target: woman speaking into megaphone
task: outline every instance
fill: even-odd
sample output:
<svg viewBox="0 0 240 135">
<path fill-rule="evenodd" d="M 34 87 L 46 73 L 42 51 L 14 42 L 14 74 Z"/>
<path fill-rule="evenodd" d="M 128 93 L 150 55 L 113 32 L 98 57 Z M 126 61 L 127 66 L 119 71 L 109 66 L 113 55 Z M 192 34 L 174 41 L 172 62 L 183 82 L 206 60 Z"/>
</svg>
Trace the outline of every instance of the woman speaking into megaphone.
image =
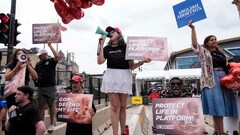
<svg viewBox="0 0 240 135">
<path fill-rule="evenodd" d="M 33 67 L 32 67 L 29 56 L 28 56 L 26 51 L 23 49 L 18 49 L 12 54 L 10 63 L 8 63 L 6 67 L 5 78 L 6 83 L 5 81 L 4 97 L 5 97 L 7 101 L 7 105 L 8 109 L 11 105 L 15 105 L 15 93 L 18 87 L 25 85 L 28 85 L 30 79 L 29 75 L 31 74 L 33 80 L 37 79 L 37 74 Z"/>
<path fill-rule="evenodd" d="M 152 60 L 148 58 L 145 58 L 137 63 L 136 62 L 135 64 L 133 60 L 125 60 L 126 48 L 126 42 L 125 42 L 121 31 L 119 28 L 115 27 L 108 26 L 105 31 L 108 33 L 107 37 L 109 37 L 109 41 L 105 47 L 103 47 L 106 39 L 104 36 L 101 36 L 99 40 L 99 52 L 97 58 L 97 63 L 99 64 L 103 64 L 107 59 L 107 69 L 104 74 L 101 89 L 101 91 L 108 94 L 110 100 L 111 108 L 111 120 L 113 131 L 113 135 L 118 135 L 118 124 L 120 120 L 121 133 L 122 135 L 126 134 L 125 130 L 126 120 L 126 105 L 128 94 L 132 94 L 132 74 L 131 70 L 133 70 L 139 67 L 145 63 L 148 63 Z"/>
</svg>

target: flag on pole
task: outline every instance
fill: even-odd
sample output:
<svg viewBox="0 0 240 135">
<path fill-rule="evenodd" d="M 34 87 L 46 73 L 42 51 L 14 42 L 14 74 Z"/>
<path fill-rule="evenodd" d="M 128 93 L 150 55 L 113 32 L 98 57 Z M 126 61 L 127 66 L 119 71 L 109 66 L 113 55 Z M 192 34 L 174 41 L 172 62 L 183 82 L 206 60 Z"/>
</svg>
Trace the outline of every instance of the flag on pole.
<svg viewBox="0 0 240 135">
<path fill-rule="evenodd" d="M 66 59 L 65 70 L 68 71 L 68 51 L 67 53 Z"/>
<path fill-rule="evenodd" d="M 58 19 L 57 22 L 58 26 L 61 31 L 67 31 L 67 28 L 61 25 L 61 22 L 60 24 Z"/>
<path fill-rule="evenodd" d="M 61 31 L 67 31 L 67 28 L 61 25 L 61 23 L 58 23 L 58 25 Z"/>
</svg>

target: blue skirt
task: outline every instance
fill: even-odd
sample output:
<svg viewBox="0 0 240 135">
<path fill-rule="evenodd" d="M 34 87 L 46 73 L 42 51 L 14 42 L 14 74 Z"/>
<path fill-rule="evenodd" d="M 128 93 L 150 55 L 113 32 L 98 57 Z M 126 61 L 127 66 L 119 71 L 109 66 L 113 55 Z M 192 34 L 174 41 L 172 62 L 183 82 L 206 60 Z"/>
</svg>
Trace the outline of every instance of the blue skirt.
<svg viewBox="0 0 240 135">
<path fill-rule="evenodd" d="M 224 71 L 214 71 L 215 85 L 213 88 L 203 88 L 201 95 L 203 111 L 203 114 L 213 116 L 218 116 L 237 117 L 238 115 L 237 107 L 236 103 L 236 99 L 234 93 L 230 90 L 227 89 L 220 86 L 220 78 L 226 75 Z"/>
</svg>

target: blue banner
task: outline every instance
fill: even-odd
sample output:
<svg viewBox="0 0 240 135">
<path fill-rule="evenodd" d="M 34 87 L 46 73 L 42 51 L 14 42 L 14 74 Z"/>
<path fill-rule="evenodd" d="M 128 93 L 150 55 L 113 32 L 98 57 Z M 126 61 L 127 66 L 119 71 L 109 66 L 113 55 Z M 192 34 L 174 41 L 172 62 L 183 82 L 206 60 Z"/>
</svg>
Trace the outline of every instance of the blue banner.
<svg viewBox="0 0 240 135">
<path fill-rule="evenodd" d="M 173 8 L 175 16 L 177 22 L 178 28 L 180 28 L 184 26 L 188 25 L 188 23 L 191 19 L 194 22 L 196 22 L 206 18 L 206 16 L 201 0 L 187 0 L 185 1 L 173 6 Z"/>
</svg>

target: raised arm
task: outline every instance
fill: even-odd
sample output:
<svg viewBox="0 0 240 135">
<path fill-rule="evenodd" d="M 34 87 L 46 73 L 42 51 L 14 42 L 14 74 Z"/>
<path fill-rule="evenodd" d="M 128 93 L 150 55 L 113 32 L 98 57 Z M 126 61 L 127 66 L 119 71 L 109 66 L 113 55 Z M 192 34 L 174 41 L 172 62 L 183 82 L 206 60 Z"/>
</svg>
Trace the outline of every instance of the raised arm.
<svg viewBox="0 0 240 135">
<path fill-rule="evenodd" d="M 192 23 L 192 20 L 190 20 L 188 24 L 188 25 L 191 29 L 191 34 L 192 46 L 195 48 L 197 48 L 198 42 L 197 41 L 197 37 L 195 27 Z"/>
<path fill-rule="evenodd" d="M 38 75 L 34 68 L 33 68 L 31 64 L 30 59 L 29 59 L 25 62 L 27 62 L 27 67 L 32 77 L 32 80 L 36 80 L 38 77 Z"/>
<path fill-rule="evenodd" d="M 60 59 L 59 55 L 58 54 L 54 48 L 52 46 L 50 42 L 48 42 L 48 45 L 54 56 L 54 60 L 57 61 Z"/>
<path fill-rule="evenodd" d="M 98 48 L 97 53 L 97 62 L 99 65 L 104 63 L 106 59 L 104 57 L 103 51 L 103 47 L 106 37 L 102 36 L 99 38 Z"/>
</svg>

